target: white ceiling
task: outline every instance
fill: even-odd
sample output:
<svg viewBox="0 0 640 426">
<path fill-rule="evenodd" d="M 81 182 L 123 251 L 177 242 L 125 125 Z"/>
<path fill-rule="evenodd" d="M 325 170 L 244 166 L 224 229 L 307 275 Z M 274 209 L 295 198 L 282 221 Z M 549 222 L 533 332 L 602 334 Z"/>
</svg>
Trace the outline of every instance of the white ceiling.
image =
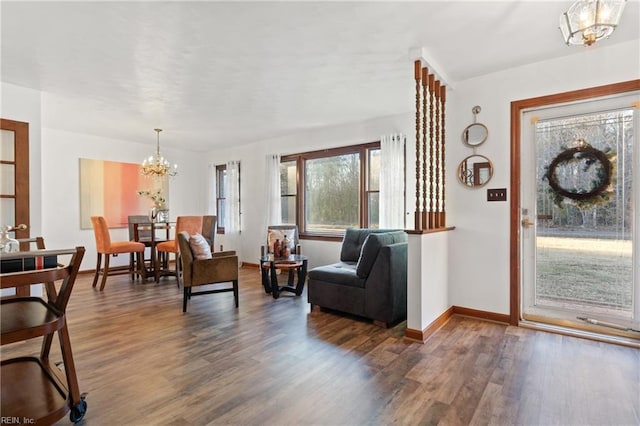
<svg viewBox="0 0 640 426">
<path fill-rule="evenodd" d="M 568 8 L 572 1 L 489 1 L 360 2 L 106 2 L 1 2 L 1 81 L 45 91 L 43 126 L 153 144 L 155 127 L 163 128 L 162 145 L 200 151 L 264 139 L 312 127 L 333 125 L 410 111 L 413 106 L 413 61 L 408 52 L 422 46 L 455 88 L 455 82 L 507 68 L 580 52 L 585 48 L 564 46 L 557 26 L 561 12 Z M 619 29 L 607 40 L 591 48 L 640 38 L 638 0 L 628 2 Z"/>
</svg>

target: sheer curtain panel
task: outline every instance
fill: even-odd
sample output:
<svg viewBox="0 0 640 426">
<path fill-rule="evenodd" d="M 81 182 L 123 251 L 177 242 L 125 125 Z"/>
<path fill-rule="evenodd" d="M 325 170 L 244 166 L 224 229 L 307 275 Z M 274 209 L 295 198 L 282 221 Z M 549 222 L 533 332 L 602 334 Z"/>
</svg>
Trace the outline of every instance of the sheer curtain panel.
<svg viewBox="0 0 640 426">
<path fill-rule="evenodd" d="M 225 199 L 226 205 L 225 236 L 226 250 L 235 250 L 239 251 L 239 236 L 241 231 L 240 212 L 240 161 L 234 161 L 226 162 L 226 169 L 227 177 L 225 182 L 226 186 L 225 191 L 226 197 Z"/>
<path fill-rule="evenodd" d="M 217 215 L 216 196 L 216 168 L 215 164 L 208 164 L 208 179 L 207 184 L 206 207 L 206 213 L 209 215 Z"/>
<path fill-rule="evenodd" d="M 401 134 L 382 135 L 381 140 L 380 191 L 380 228 L 397 229 L 405 229 L 405 146 L 406 136 Z"/>
<path fill-rule="evenodd" d="M 266 156 L 266 172 L 265 205 L 265 221 L 263 229 L 266 229 L 270 225 L 277 225 L 281 224 L 281 195 L 280 172 L 280 161 L 281 159 L 279 154 L 274 154 Z"/>
</svg>

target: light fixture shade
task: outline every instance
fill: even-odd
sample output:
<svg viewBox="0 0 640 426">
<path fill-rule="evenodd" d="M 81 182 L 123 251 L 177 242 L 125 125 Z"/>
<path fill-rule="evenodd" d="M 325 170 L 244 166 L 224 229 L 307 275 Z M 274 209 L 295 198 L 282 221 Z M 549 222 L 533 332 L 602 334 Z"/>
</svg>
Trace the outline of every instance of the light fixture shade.
<svg viewBox="0 0 640 426">
<path fill-rule="evenodd" d="M 578 0 L 564 13 L 560 17 L 560 29 L 562 33 L 564 42 L 568 45 L 572 44 L 590 46 L 598 40 L 609 36 L 614 30 L 618 24 L 625 6 L 626 0 Z"/>
</svg>

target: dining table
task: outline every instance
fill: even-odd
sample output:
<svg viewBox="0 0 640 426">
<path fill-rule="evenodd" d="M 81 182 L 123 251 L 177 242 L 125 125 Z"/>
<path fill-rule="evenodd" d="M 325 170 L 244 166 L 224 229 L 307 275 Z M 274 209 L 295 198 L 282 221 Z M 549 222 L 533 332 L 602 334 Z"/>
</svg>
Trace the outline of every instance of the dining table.
<svg viewBox="0 0 640 426">
<path fill-rule="evenodd" d="M 160 259 L 158 255 L 157 244 L 163 242 L 170 240 L 171 231 L 175 229 L 176 222 L 158 222 L 148 221 L 150 222 L 133 223 L 135 241 L 144 243 L 150 247 L 150 255 L 149 266 L 145 265 L 146 277 L 153 277 L 156 283 L 159 282 L 160 277 L 168 270 L 168 259 Z M 149 231 L 148 236 L 142 237 L 141 234 L 144 231 Z"/>
</svg>

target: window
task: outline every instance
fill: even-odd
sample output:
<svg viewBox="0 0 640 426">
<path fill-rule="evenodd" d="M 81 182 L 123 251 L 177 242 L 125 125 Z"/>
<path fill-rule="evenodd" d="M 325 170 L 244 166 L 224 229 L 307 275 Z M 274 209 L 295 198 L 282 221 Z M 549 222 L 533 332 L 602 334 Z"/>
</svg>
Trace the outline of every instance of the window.
<svg viewBox="0 0 640 426">
<path fill-rule="evenodd" d="M 280 168 L 281 204 L 282 220 L 282 224 L 296 224 L 296 208 L 297 184 L 296 161 L 288 161 L 280 163 Z"/>
<path fill-rule="evenodd" d="M 217 222 L 218 223 L 217 232 L 224 235 L 224 228 L 226 216 L 225 203 L 226 198 L 225 194 L 226 178 L 226 165 L 216 165 L 216 200 Z"/>
<path fill-rule="evenodd" d="M 368 149 L 367 176 L 367 186 L 365 190 L 367 205 L 368 228 L 379 228 L 379 200 L 380 178 L 380 159 L 381 149 Z"/>
<path fill-rule="evenodd" d="M 380 142 L 284 156 L 281 160 L 281 181 L 282 223 L 297 224 L 302 236 L 340 236 L 347 227 L 378 227 L 379 219 Z"/>
<path fill-rule="evenodd" d="M 216 165 L 216 201 L 217 221 L 218 225 L 217 229 L 217 233 L 221 234 L 225 234 L 225 226 L 227 219 L 229 202 L 233 203 L 235 198 L 237 205 L 238 216 L 240 213 L 240 166 L 238 162 L 237 177 L 238 175 L 237 190 L 237 198 L 231 194 L 227 194 L 227 188 L 231 187 L 233 188 L 237 186 L 235 185 L 228 186 L 233 182 L 228 182 L 227 164 L 220 165 Z M 232 216 L 230 219 L 235 220 Z"/>
</svg>

